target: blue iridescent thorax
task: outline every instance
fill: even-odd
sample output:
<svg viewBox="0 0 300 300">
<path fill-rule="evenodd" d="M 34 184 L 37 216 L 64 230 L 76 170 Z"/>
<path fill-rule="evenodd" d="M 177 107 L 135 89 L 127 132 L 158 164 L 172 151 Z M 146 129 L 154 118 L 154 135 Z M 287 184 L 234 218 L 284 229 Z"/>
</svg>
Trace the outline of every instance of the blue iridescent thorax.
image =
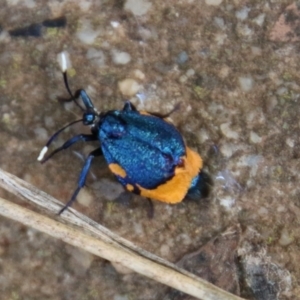
<svg viewBox="0 0 300 300">
<path fill-rule="evenodd" d="M 154 188 L 174 175 L 174 168 L 181 162 L 181 157 L 185 155 L 185 145 L 181 135 L 173 125 L 158 117 L 152 115 L 142 114 L 134 110 L 117 110 L 107 112 L 101 119 L 99 123 L 99 127 L 98 137 L 101 143 L 103 154 L 108 164 L 116 163 L 124 169 L 130 181 L 143 187 L 149 189 Z"/>
</svg>

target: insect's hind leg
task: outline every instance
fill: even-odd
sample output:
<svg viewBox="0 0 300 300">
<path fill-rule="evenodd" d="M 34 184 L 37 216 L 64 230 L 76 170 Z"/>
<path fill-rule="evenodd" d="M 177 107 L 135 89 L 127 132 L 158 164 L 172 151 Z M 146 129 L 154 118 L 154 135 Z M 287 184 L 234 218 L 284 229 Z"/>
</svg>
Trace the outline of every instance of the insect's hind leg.
<svg viewBox="0 0 300 300">
<path fill-rule="evenodd" d="M 81 171 L 79 178 L 77 187 L 73 194 L 71 198 L 63 208 L 59 211 L 58 215 L 62 214 L 68 207 L 72 205 L 72 204 L 76 199 L 76 198 L 80 191 L 85 185 L 86 180 L 89 169 L 90 169 L 91 163 L 94 157 L 103 155 L 101 148 L 97 148 L 99 149 L 94 150 L 89 154 Z"/>
<path fill-rule="evenodd" d="M 193 200 L 197 200 L 201 199 L 206 198 L 208 197 L 211 191 L 213 184 L 211 177 L 205 172 L 201 170 L 198 175 L 195 179 L 194 185 L 188 190 L 187 197 Z"/>
</svg>

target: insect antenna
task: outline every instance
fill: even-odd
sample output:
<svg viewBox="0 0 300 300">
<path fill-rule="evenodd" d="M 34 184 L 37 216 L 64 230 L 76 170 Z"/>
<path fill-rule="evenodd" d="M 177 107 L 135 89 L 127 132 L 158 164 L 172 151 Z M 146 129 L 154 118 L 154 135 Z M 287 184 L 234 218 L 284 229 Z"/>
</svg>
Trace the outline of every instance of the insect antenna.
<svg viewBox="0 0 300 300">
<path fill-rule="evenodd" d="M 65 86 L 68 92 L 71 97 L 70 99 L 60 99 L 61 102 L 69 102 L 74 101 L 77 106 L 83 111 L 85 111 L 85 109 L 78 103 L 77 98 L 79 97 L 79 93 L 77 91 L 74 96 L 69 86 L 67 75 L 68 64 L 67 53 L 65 52 L 61 52 L 59 55 L 59 63 L 63 74 L 63 78 Z"/>
<path fill-rule="evenodd" d="M 44 162 L 50 158 L 51 157 L 46 158 L 48 157 L 44 158 L 44 157 L 51 143 L 56 139 L 59 134 L 67 128 L 71 126 L 76 123 L 82 122 L 84 120 L 82 119 L 78 119 L 80 120 L 76 120 L 68 124 L 60 129 L 52 135 L 46 144 L 42 149 L 37 159 L 38 161 L 43 162 Z"/>
</svg>

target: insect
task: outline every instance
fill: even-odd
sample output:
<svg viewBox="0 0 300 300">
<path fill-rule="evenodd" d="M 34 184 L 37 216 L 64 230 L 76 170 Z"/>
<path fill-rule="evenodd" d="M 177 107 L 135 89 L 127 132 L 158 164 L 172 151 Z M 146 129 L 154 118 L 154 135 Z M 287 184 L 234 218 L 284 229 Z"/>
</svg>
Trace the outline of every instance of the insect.
<svg viewBox="0 0 300 300">
<path fill-rule="evenodd" d="M 8 31 L 11 37 L 23 37 L 25 38 L 28 37 L 33 37 L 37 38 L 42 36 L 45 32 L 44 28 L 61 28 L 65 27 L 67 22 L 66 17 L 62 16 L 54 19 L 47 19 L 40 23 L 33 23 L 27 26 L 14 29 Z"/>
<path fill-rule="evenodd" d="M 132 103 L 127 100 L 122 110 L 112 110 L 98 113 L 88 95 L 82 88 L 73 95 L 68 85 L 66 69 L 66 57 L 62 53 L 62 66 L 65 86 L 71 98 L 65 101 L 74 101 L 83 111 L 82 119 L 74 121 L 54 133 L 40 153 L 38 161 L 45 162 L 57 153 L 68 148 L 79 141 L 100 141 L 100 147 L 91 152 L 86 159 L 80 174 L 77 187 L 67 204 L 60 210 L 59 215 L 74 202 L 80 190 L 84 187 L 89 169 L 94 158 L 98 156 L 104 156 L 110 170 L 126 190 L 145 197 L 173 204 L 181 202 L 188 195 L 205 196 L 206 192 L 205 178 L 202 171 L 203 163 L 201 157 L 186 145 L 181 135 L 174 125 L 165 119 L 168 115 L 153 114 L 145 111 L 138 111 Z M 91 134 L 79 134 L 69 139 L 61 146 L 45 157 L 47 151 L 50 145 L 63 130 L 79 121 L 91 127 Z M 78 97 L 83 102 L 84 108 L 77 102 Z"/>
</svg>

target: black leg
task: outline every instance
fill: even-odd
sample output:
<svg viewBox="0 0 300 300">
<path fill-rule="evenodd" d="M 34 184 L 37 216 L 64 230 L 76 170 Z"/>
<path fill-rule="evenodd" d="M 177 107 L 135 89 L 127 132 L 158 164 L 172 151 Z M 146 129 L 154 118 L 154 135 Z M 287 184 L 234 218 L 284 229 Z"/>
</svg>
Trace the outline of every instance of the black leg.
<svg viewBox="0 0 300 300">
<path fill-rule="evenodd" d="M 80 134 L 81 135 L 77 135 L 66 141 L 63 145 L 56 149 L 52 152 L 46 157 L 41 160 L 41 163 L 45 163 L 48 160 L 54 155 L 59 152 L 68 148 L 78 141 L 83 141 L 87 142 L 90 141 L 94 141 L 98 140 L 98 137 L 94 135 Z"/>
<path fill-rule="evenodd" d="M 92 109 L 90 110 L 94 111 L 94 106 L 90 98 L 86 92 L 82 89 L 77 90 L 73 96 L 69 88 L 66 77 L 66 73 L 64 73 L 65 83 L 66 86 L 68 91 L 71 96 L 70 98 L 62 98 L 60 97 L 58 98 L 59 102 L 70 102 L 74 101 L 79 108 L 83 111 L 86 111 L 86 109 Z M 77 101 L 78 98 L 82 98 L 81 99 L 84 104 L 85 108 L 81 107 L 81 106 Z"/>
<path fill-rule="evenodd" d="M 123 111 L 134 111 L 138 110 L 136 108 L 130 101 L 126 101 L 123 108 Z"/>
<path fill-rule="evenodd" d="M 153 201 L 149 198 L 147 198 L 149 204 L 149 208 L 147 214 L 148 218 L 151 219 L 154 217 L 154 208 Z"/>
<path fill-rule="evenodd" d="M 171 114 L 180 109 L 180 105 L 182 104 L 179 103 L 178 102 L 170 112 L 164 114 L 160 113 L 153 112 L 149 112 L 150 114 L 163 119 L 168 118 Z"/>
<path fill-rule="evenodd" d="M 100 156 L 102 155 L 102 151 L 101 148 L 98 148 L 90 153 L 85 161 L 85 163 L 81 171 L 78 182 L 78 185 L 76 189 L 71 198 L 63 208 L 59 211 L 58 215 L 62 214 L 68 207 L 72 205 L 72 204 L 76 199 L 77 196 L 79 192 L 85 185 L 86 180 L 88 172 L 90 168 L 91 164 L 92 161 L 95 156 Z"/>
</svg>

